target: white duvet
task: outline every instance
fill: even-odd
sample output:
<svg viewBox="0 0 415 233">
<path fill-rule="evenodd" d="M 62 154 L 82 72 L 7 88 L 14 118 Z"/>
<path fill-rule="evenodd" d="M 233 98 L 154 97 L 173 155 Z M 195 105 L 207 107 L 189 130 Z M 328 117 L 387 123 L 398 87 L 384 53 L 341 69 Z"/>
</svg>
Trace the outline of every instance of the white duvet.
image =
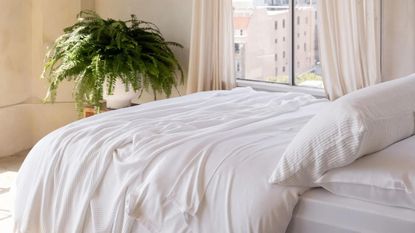
<svg viewBox="0 0 415 233">
<path fill-rule="evenodd" d="M 15 219 L 16 232 L 46 233 L 109 232 L 167 232 L 171 233 L 188 232 L 235 232 L 284 233 L 298 198 L 305 189 L 268 184 L 268 179 L 285 148 L 302 126 L 317 112 L 328 103 L 305 94 L 257 92 L 249 88 L 238 88 L 231 91 L 205 92 L 105 113 L 73 123 L 53 132 L 38 142 L 22 165 L 16 184 Z"/>
</svg>

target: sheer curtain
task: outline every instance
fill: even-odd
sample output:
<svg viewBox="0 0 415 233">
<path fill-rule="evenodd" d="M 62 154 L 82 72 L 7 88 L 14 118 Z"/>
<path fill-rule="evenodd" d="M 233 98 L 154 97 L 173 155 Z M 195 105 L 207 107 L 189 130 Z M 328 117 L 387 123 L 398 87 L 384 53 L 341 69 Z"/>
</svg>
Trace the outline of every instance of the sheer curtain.
<svg viewBox="0 0 415 233">
<path fill-rule="evenodd" d="M 321 60 L 324 77 L 324 83 L 328 96 L 333 100 L 355 90 L 381 82 L 381 75 L 380 40 L 381 36 L 380 23 L 380 12 L 381 0 L 319 0 L 318 7 L 319 21 L 319 36 L 320 42 Z"/>
<path fill-rule="evenodd" d="M 193 17 L 191 39 L 189 67 L 187 86 L 187 93 L 191 93 L 200 91 L 230 89 L 235 86 L 234 74 L 233 41 L 233 17 L 232 0 L 194 0 L 193 7 Z"/>
</svg>

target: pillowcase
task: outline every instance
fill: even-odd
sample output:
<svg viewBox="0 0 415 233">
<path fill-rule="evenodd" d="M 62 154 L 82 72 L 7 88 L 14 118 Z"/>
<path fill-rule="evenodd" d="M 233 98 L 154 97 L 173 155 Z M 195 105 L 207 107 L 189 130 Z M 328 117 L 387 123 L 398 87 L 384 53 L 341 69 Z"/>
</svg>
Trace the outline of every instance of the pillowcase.
<svg viewBox="0 0 415 233">
<path fill-rule="evenodd" d="M 331 192 L 337 195 L 373 202 L 385 205 L 415 209 L 415 135 L 395 144 L 379 152 L 364 157 L 345 167 L 333 169 L 324 174 L 316 183 Z"/>
<path fill-rule="evenodd" d="M 410 76 L 379 84 L 353 92 L 336 100 L 325 110 L 313 117 L 300 131 L 286 149 L 276 168 L 270 178 L 270 183 L 310 187 L 315 187 L 314 182 L 328 170 L 350 164 L 359 157 L 378 151 L 396 142 L 414 134 L 415 128 L 414 114 L 415 110 L 415 73 Z"/>
</svg>

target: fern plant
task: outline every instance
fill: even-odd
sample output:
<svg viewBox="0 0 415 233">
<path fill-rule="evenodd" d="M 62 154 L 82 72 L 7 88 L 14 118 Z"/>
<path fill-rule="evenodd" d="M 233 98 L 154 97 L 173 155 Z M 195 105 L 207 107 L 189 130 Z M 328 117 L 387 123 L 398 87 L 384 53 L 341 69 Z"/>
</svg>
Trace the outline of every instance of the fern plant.
<svg viewBox="0 0 415 233">
<path fill-rule="evenodd" d="M 184 77 L 182 68 L 169 46 L 182 47 L 179 43 L 165 41 L 158 27 L 152 23 L 138 20 L 135 15 L 131 15 L 131 19 L 125 21 L 110 19 L 104 19 L 92 11 L 81 11 L 74 25 L 64 29 L 64 34 L 57 39 L 46 55 L 46 60 L 42 77 L 48 81 L 49 87 L 45 101 L 54 102 L 59 84 L 65 80 L 74 82 L 73 93 L 77 108 L 80 112 L 86 104 L 93 106 L 99 111 L 102 101 L 104 88 L 108 88 L 107 93 L 112 94 L 117 79 L 121 80 L 126 86 L 127 91 L 132 87 L 135 91 L 152 90 L 156 99 L 156 93 L 164 93 L 169 98 L 173 88 L 177 88 L 178 83 L 183 81 Z"/>
</svg>

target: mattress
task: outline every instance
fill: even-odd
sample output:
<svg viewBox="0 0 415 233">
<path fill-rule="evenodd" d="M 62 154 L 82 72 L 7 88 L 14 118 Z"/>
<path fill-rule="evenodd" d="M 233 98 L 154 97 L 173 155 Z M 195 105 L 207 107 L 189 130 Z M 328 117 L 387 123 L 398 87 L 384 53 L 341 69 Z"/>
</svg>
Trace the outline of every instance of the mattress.
<svg viewBox="0 0 415 233">
<path fill-rule="evenodd" d="M 337 196 L 321 188 L 317 188 L 306 192 L 301 198 L 293 214 L 293 217 L 286 233 L 349 233 L 353 232 L 394 233 L 411 233 L 415 232 L 415 210 L 380 205 L 353 199 Z"/>
</svg>

